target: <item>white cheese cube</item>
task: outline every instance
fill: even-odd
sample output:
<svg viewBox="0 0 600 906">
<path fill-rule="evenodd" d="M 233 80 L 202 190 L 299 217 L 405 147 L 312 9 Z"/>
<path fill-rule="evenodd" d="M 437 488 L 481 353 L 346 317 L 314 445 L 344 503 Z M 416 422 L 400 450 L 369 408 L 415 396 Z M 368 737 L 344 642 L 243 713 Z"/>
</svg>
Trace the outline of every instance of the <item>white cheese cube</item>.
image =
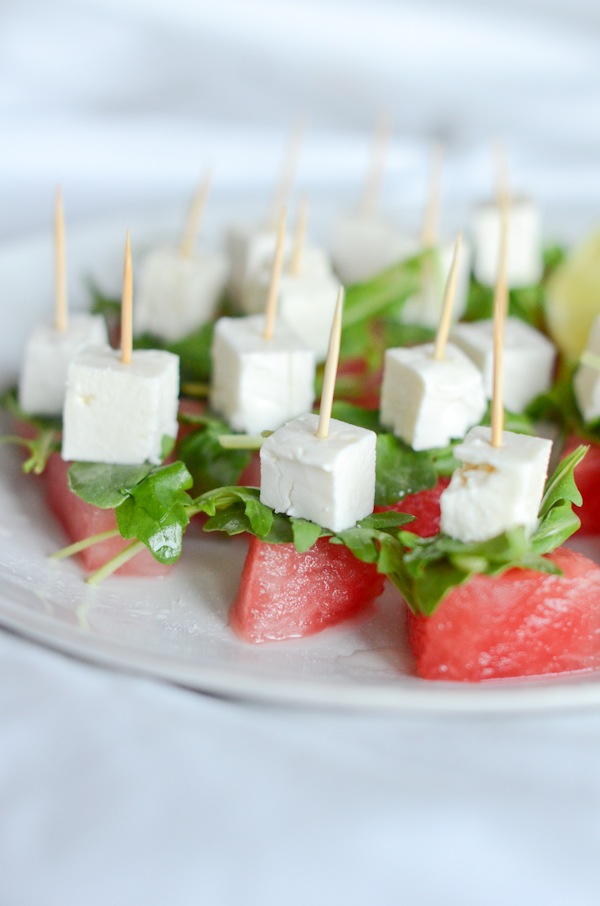
<svg viewBox="0 0 600 906">
<path fill-rule="evenodd" d="M 574 377 L 574 392 L 578 407 L 585 422 L 592 422 L 600 417 L 600 316 L 594 320 L 586 348 Z"/>
<path fill-rule="evenodd" d="M 518 318 L 508 317 L 505 322 L 504 335 L 504 405 L 510 412 L 521 413 L 537 395 L 548 390 L 552 383 L 556 354 L 556 349 L 549 339 L 542 333 Z M 482 372 L 486 395 L 491 399 L 493 383 L 493 319 L 456 324 L 451 331 L 451 340 L 465 352 Z"/>
<path fill-rule="evenodd" d="M 445 446 L 453 439 L 462 438 L 469 427 L 480 421 L 486 409 L 486 402 L 481 373 L 464 353 L 449 342 L 446 346 L 444 360 L 438 361 L 433 358 L 434 344 L 388 349 L 385 354 L 380 409 L 380 422 L 417 451 Z"/>
<path fill-rule="evenodd" d="M 149 333 L 168 341 L 174 341 L 182 338 L 213 318 L 227 281 L 229 266 L 226 257 L 215 252 L 202 251 L 190 257 L 183 256 L 176 247 L 160 247 L 148 254 L 141 264 L 133 314 L 135 334 Z"/>
<path fill-rule="evenodd" d="M 109 347 L 88 347 L 72 363 L 69 370 L 63 422 L 62 459 L 125 464 L 158 463 L 162 461 L 163 439 L 176 437 L 179 384 L 179 358 L 169 352 L 154 350 L 134 350 L 130 365 L 120 362 L 120 352 Z"/>
<path fill-rule="evenodd" d="M 315 354 L 287 327 L 278 320 L 272 339 L 265 341 L 263 334 L 265 319 L 263 315 L 252 315 L 241 318 L 222 318 L 217 321 L 212 350 L 212 380 L 210 403 L 214 411 L 223 416 L 234 430 L 255 434 L 265 430 L 274 430 L 291 418 L 311 409 L 314 401 Z"/>
<path fill-rule="evenodd" d="M 357 521 L 372 513 L 374 504 L 376 440 L 374 432 L 336 420 L 330 420 L 328 438 L 318 438 L 316 434 L 319 417 L 313 414 L 305 414 L 284 425 L 265 440 L 260 452 L 261 468 L 261 501 L 276 511 L 312 521 L 335 532 L 354 526 Z"/>
<path fill-rule="evenodd" d="M 441 243 L 434 249 L 432 259 L 426 259 L 423 266 L 422 285 L 420 292 L 408 298 L 402 307 L 401 318 L 403 323 L 413 323 L 434 328 L 438 326 L 441 316 L 446 284 L 453 260 L 455 241 L 446 241 Z M 469 285 L 471 261 L 471 250 L 469 244 L 463 239 L 459 255 L 456 286 L 452 311 L 452 321 L 458 321 L 465 312 Z"/>
<path fill-rule="evenodd" d="M 318 361 L 323 361 L 327 355 L 330 332 L 339 290 L 339 282 L 332 273 L 320 274 L 304 269 L 300 275 L 283 274 L 280 279 L 278 297 L 278 318 L 292 330 L 304 343 L 314 351 Z M 254 306 L 254 311 L 264 312 L 269 290 L 270 273 L 263 271 L 248 280 L 246 300 Z"/>
<path fill-rule="evenodd" d="M 537 283 L 542 276 L 543 268 L 541 229 L 539 210 L 532 200 L 522 197 L 511 198 L 508 216 L 507 281 L 508 287 L 521 287 Z M 497 280 L 498 274 L 501 226 L 501 209 L 497 201 L 489 201 L 476 207 L 473 215 L 474 271 L 476 279 L 481 283 L 488 286 L 494 286 Z"/>
<path fill-rule="evenodd" d="M 238 300 L 238 309 L 245 314 L 264 313 L 272 277 L 272 260 L 268 260 L 250 274 L 242 286 Z M 284 256 L 284 263 L 280 280 L 280 288 L 283 283 L 301 279 L 311 280 L 314 284 L 322 279 L 330 282 L 334 279 L 339 287 L 339 282 L 333 273 L 327 256 L 324 250 L 316 247 L 309 247 L 304 250 L 300 272 L 297 276 L 290 273 L 289 268 L 291 255 Z M 280 290 L 278 312 L 280 310 L 283 294 Z"/>
<path fill-rule="evenodd" d="M 410 257 L 418 252 L 418 244 L 413 237 L 406 235 L 396 228 L 379 219 L 358 214 L 342 217 L 334 227 L 331 242 L 331 255 L 334 269 L 344 284 L 348 285 L 365 281 L 397 263 Z"/>
<path fill-rule="evenodd" d="M 454 454 L 464 465 L 455 471 L 449 485 L 441 494 L 441 532 L 465 542 L 488 540 L 507 530 L 522 526 L 530 533 L 537 526 L 537 516 L 543 494 L 552 444 L 551 440 L 503 431 L 501 448 L 491 446 L 491 428 L 478 426 L 470 430 L 462 444 L 455 446 Z"/>
<path fill-rule="evenodd" d="M 230 291 L 233 300 L 240 308 L 245 284 L 251 275 L 273 260 L 277 243 L 277 228 L 241 226 L 231 229 L 227 238 L 228 249 L 231 261 Z M 290 240 L 286 235 L 284 246 L 284 255 L 289 254 Z"/>
<path fill-rule="evenodd" d="M 34 330 L 27 343 L 19 384 L 19 405 L 23 411 L 38 415 L 61 416 L 65 398 L 68 368 L 71 361 L 88 345 L 102 345 L 108 342 L 105 320 L 100 316 L 83 313 L 72 313 L 69 318 L 68 327 L 63 331 L 59 331 L 51 324 L 40 324 Z"/>
</svg>

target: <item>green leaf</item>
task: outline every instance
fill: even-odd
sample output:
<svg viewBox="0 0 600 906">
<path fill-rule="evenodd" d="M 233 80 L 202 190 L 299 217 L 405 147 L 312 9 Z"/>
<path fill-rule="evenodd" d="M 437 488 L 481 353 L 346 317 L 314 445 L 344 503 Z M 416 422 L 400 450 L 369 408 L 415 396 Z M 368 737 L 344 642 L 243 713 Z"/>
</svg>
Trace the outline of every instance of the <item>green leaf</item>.
<svg viewBox="0 0 600 906">
<path fill-rule="evenodd" d="M 364 408 L 344 401 L 337 400 L 333 402 L 332 413 L 332 417 L 344 422 L 377 432 L 380 428 L 378 411 Z"/>
<path fill-rule="evenodd" d="M 418 452 L 391 434 L 380 434 L 377 439 L 376 458 L 376 476 L 375 501 L 377 506 L 393 505 L 406 495 L 434 487 L 437 482 L 437 474 L 430 455 L 426 451 Z"/>
<path fill-rule="evenodd" d="M 23 447 L 30 453 L 22 467 L 25 473 L 41 474 L 45 469 L 48 460 L 52 453 L 61 450 L 62 421 L 60 417 L 37 416 L 23 411 L 18 404 L 18 396 L 16 388 L 11 388 L 0 394 L 0 405 L 9 412 L 18 423 L 22 423 L 30 426 L 33 435 L 25 437 L 19 434 L 6 435 L 0 438 L 0 443 L 15 444 Z"/>
<path fill-rule="evenodd" d="M 210 322 L 201 326 L 197 330 L 180 340 L 171 343 L 167 346 L 168 350 L 178 355 L 180 359 L 180 372 L 182 382 L 195 381 L 202 382 L 209 381 L 212 368 L 211 353 L 214 331 L 214 323 Z"/>
<path fill-rule="evenodd" d="M 194 420 L 199 426 L 197 430 L 187 435 L 178 446 L 177 455 L 185 463 L 193 478 L 195 495 L 217 488 L 235 485 L 243 471 L 249 464 L 253 454 L 251 450 L 237 449 L 225 449 L 221 444 L 219 439 L 221 435 L 229 433 L 230 429 L 222 420 L 209 416 L 196 416 Z"/>
<path fill-rule="evenodd" d="M 580 445 L 571 454 L 560 461 L 554 473 L 547 481 L 539 512 L 539 520 L 538 525 L 531 539 L 531 548 L 537 555 L 551 552 L 566 541 L 580 527 L 580 520 L 573 511 L 572 506 L 582 506 L 582 497 L 575 482 L 574 470 L 584 457 L 588 448 Z"/>
<path fill-rule="evenodd" d="M 242 514 L 247 521 L 247 528 L 242 529 L 249 531 L 258 537 L 264 539 L 272 529 L 275 515 L 271 509 L 260 502 L 260 489 L 232 486 L 218 488 L 204 493 L 193 501 L 194 512 L 204 513 L 211 517 L 204 527 L 206 531 L 220 530 L 227 531 L 227 529 L 218 527 L 220 520 L 211 519 L 219 513 L 230 512 L 235 514 L 237 521 Z"/>
<path fill-rule="evenodd" d="M 407 298 L 419 292 L 424 266 L 431 260 L 432 252 L 424 252 L 407 259 L 403 260 L 367 281 L 349 286 L 346 291 L 344 307 L 344 328 L 371 321 L 375 316 L 392 312 L 398 314 Z"/>
<path fill-rule="evenodd" d="M 210 380 L 211 370 L 211 350 L 214 331 L 214 322 L 207 322 L 196 330 L 179 340 L 168 342 L 154 334 L 142 334 L 134 337 L 134 345 L 136 349 L 160 349 L 169 351 L 179 356 L 180 364 L 180 379 L 182 384 L 189 383 L 205 383 Z"/>
<path fill-rule="evenodd" d="M 86 502 L 102 509 L 113 509 L 121 505 L 130 490 L 152 473 L 155 467 L 149 464 L 137 465 L 126 465 L 88 462 L 76 462 L 71 465 L 68 474 L 68 481 L 70 490 Z"/>
<path fill-rule="evenodd" d="M 318 538 L 322 536 L 324 530 L 318 525 L 308 520 L 294 517 L 290 517 L 294 546 L 299 553 L 304 553 L 312 547 Z"/>
<path fill-rule="evenodd" d="M 413 521 L 415 517 L 411 515 L 393 510 L 373 513 L 358 522 L 357 525 L 362 528 L 371 530 L 386 531 L 393 529 L 399 528 Z"/>
<path fill-rule="evenodd" d="M 124 538 L 131 539 L 136 538 L 146 544 L 156 559 L 164 563 L 173 563 L 181 555 L 183 532 L 189 522 L 189 511 L 191 504 L 191 499 L 187 493 L 192 483 L 191 475 L 180 461 L 157 469 L 129 490 L 126 498 L 116 511 L 118 529 Z"/>
</svg>

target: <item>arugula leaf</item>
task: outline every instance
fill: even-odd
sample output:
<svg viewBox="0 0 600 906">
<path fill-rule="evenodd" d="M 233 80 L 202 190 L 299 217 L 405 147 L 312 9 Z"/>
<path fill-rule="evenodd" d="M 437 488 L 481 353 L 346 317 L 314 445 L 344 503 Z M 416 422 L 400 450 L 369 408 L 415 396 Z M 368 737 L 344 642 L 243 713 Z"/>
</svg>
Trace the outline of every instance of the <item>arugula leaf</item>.
<svg viewBox="0 0 600 906">
<path fill-rule="evenodd" d="M 219 439 L 221 435 L 230 433 L 229 425 L 217 418 L 207 415 L 201 415 L 186 418 L 187 421 L 198 425 L 198 429 L 185 437 L 178 446 L 178 457 L 185 463 L 193 478 L 194 495 L 217 488 L 234 485 L 250 462 L 253 454 L 252 450 L 236 449 L 227 449 L 222 446 Z"/>
<path fill-rule="evenodd" d="M 303 553 L 311 548 L 323 533 L 322 527 L 308 520 L 295 517 L 290 517 L 290 521 L 294 546 L 299 553 Z"/>
<path fill-rule="evenodd" d="M 402 497 L 436 486 L 438 477 L 434 463 L 427 451 L 417 452 L 394 435 L 382 432 L 377 438 L 376 457 L 376 471 L 375 502 L 377 506 L 395 505 Z"/>
<path fill-rule="evenodd" d="M 584 457 L 588 448 L 582 445 L 576 448 L 571 454 L 560 461 L 552 476 L 547 481 L 539 512 L 539 523 L 531 539 L 531 548 L 537 554 L 549 553 L 567 540 L 580 527 L 580 520 L 572 509 L 573 505 L 581 507 L 582 497 L 574 480 L 574 470 Z"/>
<path fill-rule="evenodd" d="M 329 537 L 331 543 L 342 544 L 349 548 L 357 558 L 369 563 L 376 563 L 379 571 L 385 574 L 398 570 L 405 552 L 398 538 L 398 530 L 415 518 L 406 514 L 395 512 L 375 513 L 358 522 L 355 526 L 339 533 L 335 533 L 307 520 L 276 513 L 259 501 L 260 490 L 253 488 L 230 487 L 217 489 L 202 495 L 194 501 L 193 512 L 204 512 L 210 517 L 204 525 L 204 531 L 222 531 L 228 534 L 250 533 L 266 543 L 293 543 L 298 553 L 306 553 L 320 537 Z"/>
<path fill-rule="evenodd" d="M 332 417 L 339 420 L 353 425 L 377 432 L 381 430 L 379 419 L 379 414 L 377 410 L 368 409 L 342 400 L 334 400 L 332 408 Z"/>
<path fill-rule="evenodd" d="M 137 539 L 145 544 L 157 560 L 166 564 L 174 563 L 181 555 L 183 533 L 189 522 L 190 497 L 186 492 L 192 485 L 191 476 L 182 462 L 176 462 L 156 470 L 129 490 L 125 499 L 116 509 L 117 525 L 122 536 L 127 539 Z"/>
<path fill-rule="evenodd" d="M 164 466 L 134 465 L 76 462 L 69 469 L 68 477 L 70 489 L 88 503 L 103 509 L 115 509 L 118 529 L 124 539 L 138 539 L 146 545 L 157 560 L 164 563 L 172 563 L 181 555 L 183 532 L 189 521 L 192 498 L 186 493 L 192 484 L 191 476 L 183 463 L 177 462 Z"/>
<path fill-rule="evenodd" d="M 58 417 L 40 416 L 32 415 L 23 411 L 18 404 L 18 397 L 16 388 L 11 388 L 0 395 L 0 405 L 8 411 L 17 421 L 30 426 L 32 430 L 32 436 L 25 436 L 18 434 L 11 434 L 0 437 L 0 443 L 11 443 L 25 447 L 29 452 L 29 456 L 24 462 L 22 467 L 25 474 L 32 473 L 38 475 L 44 471 L 51 454 L 60 450 L 61 446 L 62 426 L 62 420 Z"/>
<path fill-rule="evenodd" d="M 127 465 L 87 462 L 74 462 L 68 470 L 68 481 L 70 490 L 86 502 L 102 509 L 113 509 L 122 504 L 129 491 L 146 478 L 153 472 L 155 467 L 149 464 L 135 465 Z"/>
<path fill-rule="evenodd" d="M 340 355 L 342 360 L 357 358 L 364 359 L 371 371 L 380 366 L 385 348 L 390 345 L 381 328 L 390 320 L 400 323 L 402 309 L 407 299 L 419 292 L 425 268 L 435 255 L 431 250 L 401 261 L 367 281 L 351 285 L 346 289 Z"/>
<path fill-rule="evenodd" d="M 517 317 L 539 328 L 543 328 L 545 322 L 546 286 L 549 278 L 566 256 L 566 250 L 558 245 L 554 245 L 546 248 L 543 253 L 544 269 L 541 280 L 537 283 L 529 286 L 510 289 L 508 314 Z M 476 320 L 493 318 L 493 288 L 482 285 L 473 276 L 470 283 L 464 319 L 469 321 Z"/>
</svg>

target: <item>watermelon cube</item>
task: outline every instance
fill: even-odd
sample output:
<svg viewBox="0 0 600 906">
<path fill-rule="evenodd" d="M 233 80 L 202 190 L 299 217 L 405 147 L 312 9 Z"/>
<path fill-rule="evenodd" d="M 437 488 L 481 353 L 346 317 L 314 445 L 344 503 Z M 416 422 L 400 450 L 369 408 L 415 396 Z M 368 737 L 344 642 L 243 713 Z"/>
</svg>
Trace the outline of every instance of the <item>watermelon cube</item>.
<svg viewBox="0 0 600 906">
<path fill-rule="evenodd" d="M 89 504 L 71 492 L 68 486 L 67 473 L 71 463 L 64 461 L 58 453 L 54 453 L 49 459 L 44 475 L 46 482 L 46 494 L 49 507 L 61 524 L 70 542 L 76 542 L 102 532 L 113 530 L 117 527 L 115 511 L 111 509 L 102 509 Z M 80 561 L 87 571 L 95 571 L 123 550 L 130 542 L 119 536 L 115 537 L 91 546 L 79 554 Z M 117 570 L 115 574 L 122 576 L 153 577 L 164 575 L 169 571 L 170 567 L 157 561 L 146 547 Z"/>
<path fill-rule="evenodd" d="M 418 675 L 425 679 L 475 682 L 490 679 L 576 672 L 600 668 L 600 569 L 593 561 L 567 548 L 559 548 L 549 556 L 563 571 L 562 577 L 530 570 L 512 569 L 499 576 L 479 575 L 451 591 L 430 618 L 408 612 L 408 636 Z"/>
<path fill-rule="evenodd" d="M 292 544 L 269 544 L 251 537 L 238 593 L 229 615 L 230 625 L 239 636 L 247 641 L 258 642 L 304 637 L 350 618 L 365 610 L 384 590 L 384 577 L 378 573 L 375 565 L 361 562 L 344 546 L 330 543 L 327 538 L 320 538 L 312 548 L 304 553 L 298 553 Z"/>
</svg>

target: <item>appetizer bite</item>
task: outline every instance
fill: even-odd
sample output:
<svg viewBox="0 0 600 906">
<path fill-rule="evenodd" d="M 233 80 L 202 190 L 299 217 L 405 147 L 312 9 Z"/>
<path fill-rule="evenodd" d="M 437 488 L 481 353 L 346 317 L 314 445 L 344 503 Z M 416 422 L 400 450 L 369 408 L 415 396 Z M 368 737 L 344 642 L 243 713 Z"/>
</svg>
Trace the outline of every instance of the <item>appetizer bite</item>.
<svg viewBox="0 0 600 906">
<path fill-rule="evenodd" d="M 278 513 L 283 513 L 295 520 L 309 520 L 317 531 L 309 550 L 300 552 L 291 544 L 269 544 L 254 538 L 251 542 L 238 593 L 230 613 L 230 624 L 241 637 L 254 642 L 304 636 L 350 617 L 367 607 L 383 590 L 383 578 L 371 564 L 358 563 L 348 549 L 337 547 L 324 538 L 317 540 L 323 527 L 336 534 L 355 526 L 357 522 L 372 513 L 374 501 L 376 436 L 374 432 L 331 419 L 341 331 L 343 292 L 340 288 L 331 334 L 319 416 L 308 414 L 289 422 L 271 434 L 261 448 L 261 477 L 260 502 Z"/>
<path fill-rule="evenodd" d="M 197 237 L 205 207 L 210 184 L 208 176 L 199 187 L 192 202 L 181 241 L 178 246 L 161 246 L 152 250 L 143 258 L 140 268 L 134 315 L 134 330 L 136 335 L 149 334 L 167 342 L 179 340 L 214 318 L 223 295 L 229 274 L 229 262 L 222 253 L 206 249 L 196 250 Z"/>
<path fill-rule="evenodd" d="M 101 317 L 83 312 L 69 314 L 68 307 L 65 235 L 63 202 L 60 188 L 56 195 L 55 220 L 55 254 L 56 274 L 54 319 L 52 323 L 41 323 L 35 327 L 26 345 L 18 389 L 18 404 L 25 413 L 48 416 L 62 415 L 68 369 L 72 360 L 88 345 L 107 343 L 106 324 Z"/>
<path fill-rule="evenodd" d="M 128 544 L 126 530 L 123 538 L 119 523 L 119 506 L 125 502 L 128 479 L 138 481 L 153 473 L 151 464 L 160 464 L 173 446 L 176 434 L 179 382 L 177 357 L 168 352 L 153 350 L 132 350 L 132 275 L 129 233 L 126 242 L 122 305 L 121 350 L 115 350 L 108 346 L 89 347 L 73 360 L 69 368 L 63 416 L 62 452 L 53 454 L 48 462 L 46 487 L 48 503 L 74 545 L 66 549 L 66 553 L 80 552 L 85 569 L 96 570 L 108 564 L 118 568 L 122 557 L 121 574 L 140 575 L 164 574 L 165 565 L 156 559 L 136 540 Z M 116 495 L 109 490 L 105 481 L 110 464 L 121 470 L 123 492 Z M 83 474 L 94 477 L 91 494 L 73 494 L 73 485 L 83 466 Z M 74 473 L 70 466 L 77 460 Z"/>
<path fill-rule="evenodd" d="M 278 284 L 278 319 L 286 325 L 308 346 L 313 349 L 318 361 L 323 361 L 326 357 L 329 338 L 329 325 L 333 317 L 340 281 L 334 276 L 324 250 L 306 247 L 307 201 L 304 197 L 301 202 L 289 260 L 284 262 L 283 270 Z M 264 311 L 272 280 L 272 266 L 265 265 L 248 279 L 242 302 L 243 312 L 252 313 Z"/>
</svg>

